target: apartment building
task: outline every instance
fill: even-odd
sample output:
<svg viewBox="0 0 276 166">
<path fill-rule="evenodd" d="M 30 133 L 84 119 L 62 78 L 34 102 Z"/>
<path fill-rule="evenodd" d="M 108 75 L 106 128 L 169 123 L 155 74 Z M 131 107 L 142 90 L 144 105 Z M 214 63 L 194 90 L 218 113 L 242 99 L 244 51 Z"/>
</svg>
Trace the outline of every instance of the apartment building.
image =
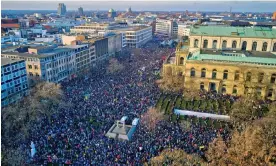
<svg viewBox="0 0 276 166">
<path fill-rule="evenodd" d="M 20 59 L 25 60 L 27 73 L 30 83 L 35 83 L 36 80 L 43 80 L 53 82 L 59 82 L 64 80 L 73 77 L 76 72 L 76 64 L 75 53 L 74 49 L 69 48 L 65 48 L 54 46 L 44 46 L 30 47 L 27 52 L 23 53 L 15 52 L 17 51 L 11 52 L 2 52 L 1 57 L 13 59 Z"/>
<path fill-rule="evenodd" d="M 3 107 L 20 100 L 20 99 L 28 94 L 28 83 L 26 71 L 25 61 L 23 60 L 17 59 L 1 58 L 1 107 Z"/>
<path fill-rule="evenodd" d="M 76 68 L 76 72 L 79 73 L 80 73 L 90 68 L 92 64 L 92 60 L 96 59 L 95 58 L 95 47 L 94 45 L 84 44 L 79 44 L 79 46 L 77 43 L 67 46 L 62 47 L 64 48 L 68 48 L 73 49 L 75 54 L 75 58 L 76 62 L 75 61 Z"/>
</svg>

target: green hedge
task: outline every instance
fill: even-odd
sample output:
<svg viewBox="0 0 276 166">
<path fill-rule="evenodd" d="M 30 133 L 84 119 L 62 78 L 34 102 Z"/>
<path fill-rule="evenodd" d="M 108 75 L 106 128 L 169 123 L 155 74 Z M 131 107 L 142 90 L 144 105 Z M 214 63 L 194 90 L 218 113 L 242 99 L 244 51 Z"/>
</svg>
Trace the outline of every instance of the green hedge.
<svg viewBox="0 0 276 166">
<path fill-rule="evenodd" d="M 162 112 L 165 112 L 169 103 L 169 99 L 170 101 L 169 97 L 166 97 L 163 102 L 161 109 Z"/>
</svg>

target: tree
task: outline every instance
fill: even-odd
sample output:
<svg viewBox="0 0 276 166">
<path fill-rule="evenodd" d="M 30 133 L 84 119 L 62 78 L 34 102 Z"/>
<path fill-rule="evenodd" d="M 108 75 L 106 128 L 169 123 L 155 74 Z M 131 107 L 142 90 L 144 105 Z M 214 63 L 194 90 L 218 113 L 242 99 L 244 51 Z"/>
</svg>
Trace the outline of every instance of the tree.
<svg viewBox="0 0 276 166">
<path fill-rule="evenodd" d="M 274 103 L 269 104 L 268 109 L 269 110 L 267 114 L 266 113 L 266 117 L 272 118 L 276 118 L 276 102 L 272 102 Z"/>
<path fill-rule="evenodd" d="M 13 159 L 16 157 L 9 157 L 8 155 L 10 152 L 17 151 L 16 147 L 13 147 L 13 143 L 17 144 L 24 139 L 29 137 L 29 130 L 31 127 L 33 122 L 38 121 L 42 116 L 46 116 L 49 118 L 53 111 L 57 110 L 60 104 L 64 105 L 62 101 L 63 94 L 60 85 L 58 84 L 46 82 L 39 82 L 35 87 L 30 90 L 30 95 L 24 98 L 23 100 L 2 109 L 2 114 L 1 118 L 2 122 L 1 126 L 2 128 L 2 144 L 6 146 L 6 150 L 3 159 L 6 160 L 13 160 L 8 162 L 21 163 Z M 20 158 L 20 156 L 17 157 Z"/>
<path fill-rule="evenodd" d="M 275 119 L 271 118 L 261 118 L 263 119 L 256 120 L 245 128 L 242 132 L 235 130 L 232 135 L 232 139 L 228 142 L 224 142 L 221 138 L 219 138 L 209 145 L 209 148 L 206 154 L 207 160 L 211 161 L 211 165 L 246 165 L 255 166 L 264 165 L 271 166 L 276 164 L 276 145 L 275 141 L 276 129 L 276 123 Z"/>
<path fill-rule="evenodd" d="M 184 151 L 180 149 L 166 149 L 162 151 L 160 155 L 155 157 L 151 159 L 149 163 L 148 163 L 144 165 L 156 166 L 160 166 L 164 165 L 171 166 L 203 166 L 208 165 L 200 157 L 194 154 L 188 154 Z"/>
<path fill-rule="evenodd" d="M 228 162 L 225 160 L 225 156 L 227 153 L 227 147 L 225 142 L 219 134 L 218 138 L 215 138 L 209 145 L 207 153 L 206 151 L 206 156 L 211 166 L 212 165 L 224 165 L 224 163 Z"/>
<path fill-rule="evenodd" d="M 257 118 L 262 116 L 262 113 L 258 106 L 258 104 L 254 99 L 247 97 L 241 97 L 239 100 L 234 103 L 230 112 L 230 114 L 231 118 L 236 125 L 244 124 Z"/>
<path fill-rule="evenodd" d="M 276 146 L 275 142 L 276 128 L 276 122 L 274 119 L 264 118 L 263 119 L 254 121 L 254 123 L 246 128 L 242 133 L 234 132 L 228 151 L 229 157 L 232 160 L 233 164 L 244 165 L 275 165 L 276 161 L 272 159 L 275 158 L 275 152 Z"/>
<path fill-rule="evenodd" d="M 124 69 L 124 66 L 121 64 L 120 64 L 118 60 L 114 58 L 112 58 L 109 60 L 109 64 L 107 68 L 107 73 L 108 73 L 112 74 L 120 71 Z"/>
<path fill-rule="evenodd" d="M 142 115 L 141 116 L 141 124 L 147 128 L 147 129 L 151 130 L 155 130 L 156 126 L 158 123 L 159 122 L 164 119 L 164 117 L 163 113 L 159 112 L 156 108 L 152 107 L 150 107 L 147 112 L 146 112 Z"/>
</svg>

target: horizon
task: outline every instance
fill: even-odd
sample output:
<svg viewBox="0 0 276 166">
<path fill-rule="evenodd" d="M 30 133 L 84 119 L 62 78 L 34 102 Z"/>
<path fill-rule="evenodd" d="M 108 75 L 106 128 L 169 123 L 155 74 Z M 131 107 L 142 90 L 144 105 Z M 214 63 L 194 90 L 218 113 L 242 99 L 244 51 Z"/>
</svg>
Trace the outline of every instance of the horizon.
<svg viewBox="0 0 276 166">
<path fill-rule="evenodd" d="M 182 1 L 170 1 L 172 2 L 164 1 L 150 1 L 145 3 L 145 1 L 105 1 L 109 4 L 104 3 L 104 4 L 100 1 L 78 1 L 76 5 L 76 1 L 62 1 L 58 2 L 50 1 L 42 1 L 38 2 L 34 1 L 2 1 L 1 4 L 2 6 L 1 11 L 12 10 L 29 10 L 43 11 L 47 10 L 56 11 L 57 9 L 58 3 L 63 3 L 67 6 L 67 11 L 76 11 L 79 7 L 83 7 L 84 11 L 106 11 L 112 8 L 116 11 L 124 11 L 130 6 L 132 10 L 137 12 L 142 11 L 171 11 L 175 12 L 180 11 L 187 11 L 185 10 L 196 12 L 194 11 L 207 12 L 229 12 L 231 7 L 233 12 L 242 12 L 271 13 L 275 11 L 275 8 L 276 2 L 267 1 L 263 2 L 251 1 L 244 1 L 240 2 L 234 1 L 222 1 L 224 2 L 216 1 L 190 1 L 186 2 Z M 42 5 L 45 8 L 40 9 Z"/>
</svg>

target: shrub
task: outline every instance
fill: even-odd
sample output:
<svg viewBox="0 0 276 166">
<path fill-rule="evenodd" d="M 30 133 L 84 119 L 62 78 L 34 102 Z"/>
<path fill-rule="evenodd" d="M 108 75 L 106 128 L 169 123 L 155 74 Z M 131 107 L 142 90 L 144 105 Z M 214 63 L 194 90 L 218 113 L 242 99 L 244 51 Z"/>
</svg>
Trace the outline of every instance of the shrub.
<svg viewBox="0 0 276 166">
<path fill-rule="evenodd" d="M 169 98 L 168 97 L 166 98 L 165 99 L 162 105 L 161 110 L 163 112 L 165 112 L 169 103 Z"/>
<path fill-rule="evenodd" d="M 181 104 L 181 108 L 180 106 L 181 109 L 186 109 L 187 107 L 187 103 L 184 99 L 183 97 Z"/>
<path fill-rule="evenodd" d="M 175 109 L 176 108 L 180 109 L 181 108 L 181 104 L 182 98 L 181 97 L 177 97 L 175 105 Z"/>
<path fill-rule="evenodd" d="M 207 105 L 206 101 L 204 100 L 202 100 L 199 108 L 201 109 L 199 110 L 205 110 Z"/>
<path fill-rule="evenodd" d="M 156 108 L 160 110 L 163 103 L 164 97 L 162 95 L 158 100 L 156 106 Z"/>
</svg>

